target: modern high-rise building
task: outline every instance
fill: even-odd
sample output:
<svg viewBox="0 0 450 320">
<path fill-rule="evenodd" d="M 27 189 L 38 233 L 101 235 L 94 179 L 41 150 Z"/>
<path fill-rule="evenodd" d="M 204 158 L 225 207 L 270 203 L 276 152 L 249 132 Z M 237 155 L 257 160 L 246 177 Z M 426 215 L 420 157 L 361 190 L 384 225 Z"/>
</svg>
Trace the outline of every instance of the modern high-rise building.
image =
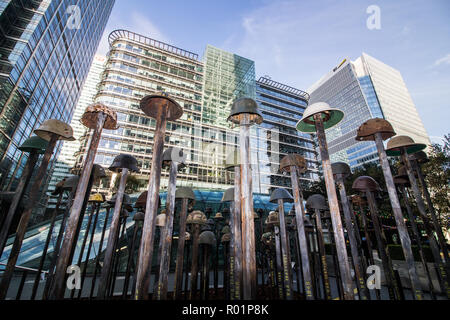
<svg viewBox="0 0 450 320">
<path fill-rule="evenodd" d="M 11 164 L 2 172 L 4 187 L 13 190 L 15 181 L 21 174 L 27 155 L 17 149 L 43 121 L 52 118 L 70 122 L 83 85 L 115 0 L 81 0 L 77 1 L 61 0 L 30 1 L 26 0 L 0 0 L 0 161 Z M 62 144 L 58 143 L 48 170 L 51 170 Z"/>
<path fill-rule="evenodd" d="M 355 140 L 357 130 L 362 123 L 372 118 L 383 118 L 389 121 L 398 135 L 408 135 L 418 142 L 429 145 L 430 141 L 419 115 L 399 71 L 364 53 L 353 62 L 346 59 L 307 90 L 311 95 L 310 104 L 321 101 L 327 102 L 330 106 L 344 111 L 345 117 L 338 125 L 326 131 L 327 135 L 330 157 L 333 162 L 341 161 L 349 163 L 352 168 L 356 168 L 364 164 L 378 159 L 376 147 L 374 142 L 359 142 Z"/>
<path fill-rule="evenodd" d="M 70 124 L 74 132 L 75 141 L 64 141 L 61 151 L 54 166 L 48 190 L 53 191 L 56 184 L 64 178 L 70 175 L 70 171 L 75 165 L 76 160 L 75 155 L 81 146 L 79 139 L 85 134 L 88 129 L 81 124 L 80 120 L 87 106 L 93 103 L 95 96 L 97 93 L 97 87 L 101 79 L 100 78 L 105 66 L 106 57 L 101 55 L 95 55 L 85 82 L 82 88 L 79 100 L 73 112 L 73 116 Z"/>
<path fill-rule="evenodd" d="M 273 188 L 281 186 L 291 189 L 291 182 L 290 177 L 282 174 L 278 171 L 279 161 L 287 154 L 292 153 L 301 154 L 307 161 L 308 171 L 300 178 L 306 182 L 311 182 L 318 179 L 318 169 L 317 156 L 312 135 L 303 133 L 296 130 L 296 124 L 302 117 L 304 111 L 308 105 L 309 98 L 309 94 L 303 91 L 275 81 L 266 76 L 260 78 L 256 83 L 256 99 L 263 115 L 263 123 L 257 129 L 258 141 L 264 142 L 265 137 L 268 143 L 261 143 L 257 155 L 259 182 L 266 188 L 263 188 L 266 192 Z"/>
<path fill-rule="evenodd" d="M 155 120 L 146 116 L 139 108 L 139 102 L 146 95 L 164 91 L 168 93 L 183 107 L 184 113 L 179 120 L 167 124 L 165 147 L 176 146 L 182 148 L 187 156 L 187 166 L 179 173 L 177 184 L 201 189 L 216 190 L 224 190 L 234 183 L 233 177 L 225 168 L 226 156 L 239 147 L 239 129 L 227 121 L 233 102 L 240 97 L 257 98 L 257 91 L 262 92 L 264 87 L 272 93 L 260 94 L 260 104 L 266 99 L 265 105 L 267 120 L 261 125 L 251 127 L 251 155 L 255 170 L 253 188 L 255 192 L 267 194 L 273 188 L 281 185 L 282 175 L 274 170 L 269 172 L 272 163 L 278 166 L 280 157 L 289 152 L 303 153 L 313 163 L 315 156 L 311 138 L 296 132 L 292 123 L 287 126 L 283 124 L 285 117 L 278 119 L 276 110 L 296 109 L 291 113 L 299 119 L 308 101 L 308 95 L 299 90 L 295 92 L 289 92 L 282 88 L 272 87 L 261 80 L 258 85 L 255 78 L 255 63 L 251 60 L 208 45 L 201 61 L 196 54 L 129 31 L 117 30 L 110 34 L 109 39 L 111 47 L 95 100 L 111 107 L 117 112 L 119 129 L 103 132 L 95 162 L 106 167 L 111 164 L 115 156 L 121 153 L 131 154 L 138 159 L 141 172 L 136 176 L 144 189 L 147 185 L 152 155 Z M 88 146 L 89 131 L 81 139 L 82 146 L 77 155 L 77 166 L 82 163 Z M 168 172 L 163 171 L 161 183 L 163 188 L 167 186 Z M 304 178 L 309 180 L 314 178 L 313 170 Z M 284 140 L 278 144 L 278 136 Z M 274 174 L 279 178 L 270 178 Z"/>
</svg>

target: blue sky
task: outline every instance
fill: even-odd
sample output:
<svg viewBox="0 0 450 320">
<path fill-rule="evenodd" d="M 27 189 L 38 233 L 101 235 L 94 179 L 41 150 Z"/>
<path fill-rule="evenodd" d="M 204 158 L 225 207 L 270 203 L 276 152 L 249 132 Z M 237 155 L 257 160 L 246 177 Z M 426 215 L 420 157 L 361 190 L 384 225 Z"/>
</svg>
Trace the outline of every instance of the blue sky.
<svg viewBox="0 0 450 320">
<path fill-rule="evenodd" d="M 117 0 L 99 48 L 99 53 L 106 54 L 108 47 L 106 37 L 114 29 L 127 29 L 196 53 L 202 56 L 207 43 L 256 61 L 256 77 L 268 75 L 274 80 L 305 90 L 345 58 L 355 59 L 364 52 L 397 69 L 401 72 L 427 130 L 433 142 L 441 142 L 439 138 L 450 131 L 450 1 L 445 0 L 409 1 L 345 0 L 337 1 L 317 0 L 305 1 L 233 0 L 224 1 L 212 0 L 167 0 L 163 1 L 133 0 Z M 369 30 L 366 25 L 369 14 L 365 11 L 369 5 L 376 5 L 380 8 L 381 30 Z"/>
</svg>

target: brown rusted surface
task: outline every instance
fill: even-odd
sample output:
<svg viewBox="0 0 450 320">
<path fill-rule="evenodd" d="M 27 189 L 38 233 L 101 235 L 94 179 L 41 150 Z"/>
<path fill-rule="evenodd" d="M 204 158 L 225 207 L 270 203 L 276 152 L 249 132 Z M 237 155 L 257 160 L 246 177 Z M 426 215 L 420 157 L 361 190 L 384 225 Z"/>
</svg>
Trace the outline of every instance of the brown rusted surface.
<svg viewBox="0 0 450 320">
<path fill-rule="evenodd" d="M 357 135 L 356 140 L 359 141 L 375 141 L 375 134 L 380 132 L 382 140 L 386 140 L 396 135 L 395 131 L 389 121 L 379 118 L 375 118 L 367 121 L 360 126 L 357 131 Z"/>
<path fill-rule="evenodd" d="M 156 300 L 167 300 L 167 292 L 168 274 L 170 266 L 170 256 L 172 243 L 173 225 L 175 210 L 175 199 L 176 183 L 178 167 L 178 162 L 172 161 L 170 165 L 170 169 L 168 187 L 166 202 L 166 224 L 161 237 L 162 244 L 161 251 L 162 249 L 161 256 L 158 283 L 156 294 Z"/>
<path fill-rule="evenodd" d="M 39 156 L 38 152 L 30 152 L 28 159 L 18 184 L 14 192 L 14 195 L 11 203 L 9 207 L 7 215 L 2 224 L 2 228 L 0 234 L 0 257 L 2 256 L 7 240 L 8 235 L 11 224 L 16 213 L 18 207 L 24 195 L 27 186 L 30 180 L 35 166 Z"/>
<path fill-rule="evenodd" d="M 55 271 L 55 277 L 49 295 L 49 299 L 60 299 L 64 298 L 65 286 L 64 280 L 66 275 L 66 270 L 69 264 L 72 249 L 76 240 L 76 235 L 80 217 L 84 205 L 84 201 L 90 178 L 94 160 L 101 137 L 105 116 L 102 112 L 97 118 L 97 125 L 92 135 L 90 145 L 85 160 L 85 164 L 82 171 L 69 217 L 67 229 L 65 233 L 64 238 L 59 257 L 58 258 Z"/>
<path fill-rule="evenodd" d="M 286 229 L 286 225 L 284 213 L 284 204 L 282 199 L 278 199 L 278 204 L 280 227 L 281 245 L 282 255 L 283 277 L 284 288 L 286 300 L 293 300 L 293 287 L 291 267 L 290 251 L 289 240 L 288 235 Z"/>
<path fill-rule="evenodd" d="M 344 290 L 345 291 L 344 295 L 345 299 L 352 300 L 354 299 L 353 283 L 351 277 L 343 229 L 334 181 L 331 168 L 326 138 L 321 114 L 315 114 L 314 117 L 316 126 L 316 130 L 321 156 L 323 170 L 329 203 L 332 222 L 338 256 L 339 266 L 342 277 Z"/>
<path fill-rule="evenodd" d="M 343 174 L 335 174 L 338 187 L 340 194 L 341 202 L 344 214 L 346 228 L 350 244 L 351 253 L 355 272 L 356 283 L 361 300 L 365 300 L 370 299 L 370 294 L 366 286 L 365 270 L 362 266 L 361 259 L 358 252 L 358 245 L 356 240 L 355 231 L 359 233 L 359 230 L 353 226 L 349 205 L 345 188 Z"/>
<path fill-rule="evenodd" d="M 143 230 L 139 250 L 139 259 L 137 265 L 136 287 L 134 299 L 138 300 L 147 299 L 149 291 L 151 267 L 151 263 L 153 255 L 154 238 L 156 218 L 159 202 L 159 195 L 162 161 L 162 156 L 164 144 L 165 131 L 168 118 L 168 102 L 164 97 L 164 109 L 161 104 L 163 99 L 157 97 L 155 100 L 145 97 L 141 102 L 141 109 L 148 115 L 156 117 L 156 124 L 154 142 L 152 163 L 150 172 Z M 158 113 L 153 113 L 154 109 L 153 106 L 157 107 Z"/>
<path fill-rule="evenodd" d="M 317 235 L 317 239 L 320 258 L 320 263 L 322 267 L 322 273 L 323 285 L 325 289 L 325 297 L 327 301 L 332 299 L 328 267 L 326 258 L 326 254 L 324 242 L 322 223 L 321 213 L 319 209 L 314 209 Z"/>
<path fill-rule="evenodd" d="M 160 93 L 158 94 L 148 95 L 141 100 L 140 105 L 140 109 L 148 116 L 157 119 L 163 110 L 166 115 L 166 119 L 169 121 L 173 121 L 178 119 L 182 116 L 183 112 L 183 108 L 172 98 L 166 93 Z"/>
<path fill-rule="evenodd" d="M 179 230 L 179 235 L 177 253 L 177 257 L 175 270 L 174 295 L 174 299 L 176 300 L 180 299 L 181 295 L 183 276 L 184 254 L 184 250 L 186 238 L 186 219 L 188 204 L 189 199 L 185 198 L 186 199 L 182 199 L 182 205 L 180 213 Z"/>
<path fill-rule="evenodd" d="M 114 211 L 110 227 L 109 237 L 108 238 L 105 255 L 103 260 L 103 264 L 97 296 L 98 299 L 105 299 L 108 297 L 107 294 L 108 289 L 107 285 L 109 277 L 111 276 L 112 266 L 113 261 L 116 250 L 116 244 L 118 241 L 119 230 L 120 224 L 120 216 L 122 208 L 123 197 L 128 176 L 129 172 L 127 168 L 123 168 L 121 172 L 121 177 L 120 182 L 116 196 L 116 201 L 114 207 Z"/>
<path fill-rule="evenodd" d="M 240 300 L 242 296 L 242 280 L 243 266 L 242 237 L 241 214 L 242 216 L 241 205 L 241 183 L 241 170 L 240 166 L 236 166 L 235 169 L 234 202 L 231 212 L 232 216 L 230 220 L 230 227 L 232 231 L 233 238 L 232 245 L 233 249 L 230 264 L 231 269 L 229 274 L 234 274 L 234 277 L 231 283 L 231 291 L 233 300 Z"/>
<path fill-rule="evenodd" d="M 80 122 L 85 126 L 90 129 L 95 129 L 98 122 L 98 114 L 103 113 L 106 117 L 103 128 L 109 130 L 115 130 L 118 128 L 117 121 L 117 115 L 115 111 L 109 108 L 105 105 L 101 103 L 95 103 L 88 106 L 82 116 Z"/>
<path fill-rule="evenodd" d="M 283 172 L 290 172 L 292 166 L 296 167 L 296 171 L 300 173 L 304 173 L 307 169 L 306 161 L 304 157 L 298 154 L 289 154 L 287 155 L 281 159 L 280 164 L 280 171 Z"/>
<path fill-rule="evenodd" d="M 420 283 L 415 265 L 413 253 L 411 247 L 411 241 L 404 220 L 403 215 L 393 179 L 392 174 L 384 147 L 382 134 L 379 132 L 375 134 L 376 142 L 379 158 L 381 163 L 386 185 L 389 195 L 390 202 L 392 207 L 403 251 L 408 267 L 408 272 L 411 282 L 412 290 L 414 293 L 415 299 L 422 300 L 423 296 Z"/>
<path fill-rule="evenodd" d="M 199 242 L 198 244 L 200 229 L 200 225 L 198 224 L 193 224 L 193 228 L 192 235 L 193 239 L 192 246 L 192 258 L 191 271 L 190 269 L 191 275 L 191 279 L 190 284 L 191 284 L 189 297 L 191 301 L 192 300 L 195 299 L 197 292 L 198 280 L 198 256 Z"/>
<path fill-rule="evenodd" d="M 30 217 L 35 205 L 39 199 L 39 191 L 44 180 L 49 162 L 58 139 L 58 135 L 52 134 L 50 139 L 34 181 L 31 187 L 29 197 L 29 201 L 24 212 L 22 214 L 16 231 L 16 235 L 11 249 L 6 268 L 5 268 L 0 286 L 0 300 L 4 300 L 6 296 L 14 271 L 23 241 Z"/>
<path fill-rule="evenodd" d="M 305 216 L 305 211 L 303 205 L 303 195 L 300 189 L 299 180 L 297 173 L 294 166 L 291 166 L 290 172 L 294 198 L 295 218 L 297 229 L 297 233 L 301 256 L 302 272 L 304 280 L 304 288 L 307 301 L 314 299 L 312 288 L 312 284 L 311 269 L 310 259 L 308 251 L 308 246 L 304 222 Z"/>
</svg>

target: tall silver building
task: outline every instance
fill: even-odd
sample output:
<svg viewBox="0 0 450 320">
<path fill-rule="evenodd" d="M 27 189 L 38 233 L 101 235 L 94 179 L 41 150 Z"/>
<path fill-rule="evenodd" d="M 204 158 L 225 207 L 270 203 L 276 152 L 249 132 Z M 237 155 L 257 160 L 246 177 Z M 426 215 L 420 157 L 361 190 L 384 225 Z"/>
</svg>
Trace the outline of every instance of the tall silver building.
<svg viewBox="0 0 450 320">
<path fill-rule="evenodd" d="M 378 159 L 377 151 L 374 142 L 359 142 L 355 140 L 357 130 L 361 124 L 371 118 L 384 118 L 390 122 L 398 135 L 408 135 L 418 142 L 430 145 L 430 140 L 402 77 L 399 71 L 364 53 L 354 61 L 346 59 L 338 66 L 324 76 L 307 90 L 311 94 L 310 103 L 322 101 L 326 102 L 332 107 L 340 109 L 346 114 L 341 123 L 326 132 L 327 136 L 331 160 L 347 162 L 352 168 L 356 168 L 364 164 Z"/>
</svg>

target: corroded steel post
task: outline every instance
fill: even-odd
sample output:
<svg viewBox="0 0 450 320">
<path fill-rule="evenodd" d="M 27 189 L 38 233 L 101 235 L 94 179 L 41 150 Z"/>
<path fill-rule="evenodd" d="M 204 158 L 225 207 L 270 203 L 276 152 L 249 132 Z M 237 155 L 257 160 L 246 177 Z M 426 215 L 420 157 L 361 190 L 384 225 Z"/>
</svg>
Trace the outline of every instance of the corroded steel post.
<svg viewBox="0 0 450 320">
<path fill-rule="evenodd" d="M 188 207 L 188 203 L 189 199 L 185 198 L 182 201 L 182 205 L 180 213 L 180 219 L 179 226 L 180 224 L 179 233 L 178 245 L 177 252 L 177 256 L 175 274 L 175 278 L 174 299 L 178 300 L 181 296 L 183 277 L 184 254 L 185 241 L 186 237 L 186 218 Z"/>
<path fill-rule="evenodd" d="M 315 213 L 315 217 L 317 236 L 321 266 L 322 266 L 322 275 L 325 294 L 326 300 L 332 300 L 328 268 L 326 257 L 326 254 L 323 234 L 322 221 L 320 210 L 316 208 L 314 209 Z"/>
<path fill-rule="evenodd" d="M 293 285 L 292 278 L 291 266 L 290 251 L 289 240 L 288 235 L 286 231 L 286 226 L 284 214 L 284 203 L 282 199 L 278 199 L 278 204 L 280 227 L 281 245 L 282 255 L 283 275 L 284 273 L 283 279 L 285 294 L 287 300 L 293 300 L 293 294 L 292 289 Z"/>
<path fill-rule="evenodd" d="M 22 214 L 16 233 L 14 241 L 0 285 L 0 300 L 4 300 L 6 297 L 10 282 L 12 278 L 16 264 L 20 251 L 31 214 L 38 200 L 39 192 L 45 176 L 49 162 L 56 144 L 59 138 L 59 135 L 52 133 L 51 137 L 45 152 L 40 166 L 30 191 L 29 200 L 25 210 Z"/>
<path fill-rule="evenodd" d="M 233 299 L 241 300 L 241 296 L 243 280 L 243 261 L 242 240 L 243 235 L 241 223 L 242 212 L 241 187 L 241 170 L 240 166 L 236 166 L 235 169 L 234 200 L 233 209 L 230 213 L 232 214 L 230 221 L 232 233 L 232 244 L 233 248 L 230 265 L 231 269 L 230 274 L 234 274 L 234 278 L 232 282 L 231 292 L 235 294 Z"/>
<path fill-rule="evenodd" d="M 367 278 L 363 276 L 365 274 L 365 270 L 363 267 L 361 259 L 358 253 L 358 246 L 355 234 L 355 229 L 358 231 L 353 225 L 350 211 L 350 207 L 347 196 L 344 183 L 344 179 L 342 174 L 336 174 L 336 180 L 340 194 L 341 202 L 343 208 L 346 227 L 349 240 L 352 258 L 353 261 L 355 274 L 358 291 L 362 300 L 370 299 L 370 294 L 366 286 L 365 278 Z"/>
<path fill-rule="evenodd" d="M 115 200 L 114 210 L 111 222 L 105 255 L 103 260 L 103 264 L 97 296 L 98 299 L 104 299 L 107 297 L 108 283 L 108 279 L 110 276 L 112 268 L 113 255 L 114 255 L 116 248 L 116 243 L 118 239 L 118 236 L 120 224 L 120 216 L 122 209 L 123 198 L 125 190 L 126 182 L 130 171 L 126 168 L 122 168 L 121 173 L 121 177 L 120 182 L 116 196 L 116 202 Z"/>
<path fill-rule="evenodd" d="M 170 166 L 169 182 L 168 187 L 166 205 L 166 224 L 162 231 L 161 242 L 162 240 L 161 253 L 161 258 L 159 268 L 159 275 L 157 289 L 155 295 L 157 300 L 167 300 L 168 280 L 168 274 L 170 266 L 170 255 L 172 242 L 173 226 L 173 222 L 175 211 L 175 198 L 176 182 L 178 167 L 178 162 L 174 161 L 171 161 Z"/>
<path fill-rule="evenodd" d="M 9 230 L 13 219 L 16 214 L 17 208 L 19 204 L 23 197 L 26 188 L 30 180 L 35 166 L 38 159 L 39 155 L 36 151 L 30 153 L 17 187 L 15 191 L 14 196 L 11 203 L 5 218 L 1 227 L 0 238 L 0 257 L 2 256 L 6 243 L 8 235 Z"/>
<path fill-rule="evenodd" d="M 279 226 L 275 225 L 274 226 L 275 248 L 275 252 L 276 268 L 278 295 L 279 299 L 284 299 L 284 291 L 283 289 L 284 285 L 283 280 L 283 263 L 281 257 L 280 235 Z"/>
<path fill-rule="evenodd" d="M 384 148 L 382 136 L 380 132 L 376 132 L 375 135 L 375 140 L 377 147 L 378 153 L 382 167 L 387 189 L 389 194 L 389 197 L 393 211 L 403 251 L 408 267 L 408 271 L 411 282 L 412 289 L 417 300 L 422 300 L 423 296 L 421 289 L 420 283 L 415 266 L 413 253 L 411 247 L 411 241 L 407 231 L 400 205 L 396 191 L 395 186 L 386 153 Z"/>
<path fill-rule="evenodd" d="M 255 240 L 254 228 L 253 209 L 252 180 L 252 174 L 250 166 L 250 114 L 243 114 L 241 119 L 240 128 L 240 140 L 241 146 L 240 150 L 241 166 L 241 193 L 242 237 L 247 240 L 242 242 L 242 246 L 243 258 L 242 262 L 243 272 L 243 298 L 246 300 L 252 300 L 256 299 L 256 263 Z"/>
<path fill-rule="evenodd" d="M 197 287 L 198 283 L 197 284 L 198 274 L 198 252 L 199 244 L 198 239 L 199 241 L 200 225 L 198 224 L 194 224 L 193 226 L 192 239 L 193 237 L 192 244 L 192 255 L 191 276 L 191 280 L 190 285 L 191 283 L 189 299 L 192 300 L 196 298 L 197 291 Z"/>
<path fill-rule="evenodd" d="M 116 113 L 101 104 L 88 107 L 83 115 L 84 125 L 94 130 L 93 131 L 91 139 L 75 196 L 71 209 L 67 227 L 62 245 L 56 266 L 54 279 L 50 293 L 49 299 L 60 299 L 64 298 L 65 286 L 64 280 L 66 276 L 66 270 L 70 262 L 71 252 L 76 241 L 76 235 L 81 213 L 85 204 L 85 198 L 98 146 L 100 141 L 103 128 L 112 129 L 116 128 Z"/>
<path fill-rule="evenodd" d="M 327 143 L 321 114 L 318 113 L 314 115 L 316 130 L 321 156 L 323 170 L 329 203 L 333 229 L 335 238 L 336 247 L 338 254 L 339 267 L 341 272 L 344 291 L 344 298 L 347 300 L 353 300 L 354 296 L 353 287 L 345 242 L 336 191 L 334 183 L 328 151 Z"/>
<path fill-rule="evenodd" d="M 296 216 L 295 217 L 297 228 L 298 243 L 300 248 L 301 258 L 302 272 L 304 280 L 304 289 L 307 301 L 314 299 L 312 288 L 311 266 L 309 257 L 308 248 L 304 223 L 305 213 L 303 202 L 303 197 L 298 181 L 297 169 L 295 166 L 291 166 L 290 169 L 291 176 L 291 180 L 293 191 L 295 212 Z"/>
</svg>

